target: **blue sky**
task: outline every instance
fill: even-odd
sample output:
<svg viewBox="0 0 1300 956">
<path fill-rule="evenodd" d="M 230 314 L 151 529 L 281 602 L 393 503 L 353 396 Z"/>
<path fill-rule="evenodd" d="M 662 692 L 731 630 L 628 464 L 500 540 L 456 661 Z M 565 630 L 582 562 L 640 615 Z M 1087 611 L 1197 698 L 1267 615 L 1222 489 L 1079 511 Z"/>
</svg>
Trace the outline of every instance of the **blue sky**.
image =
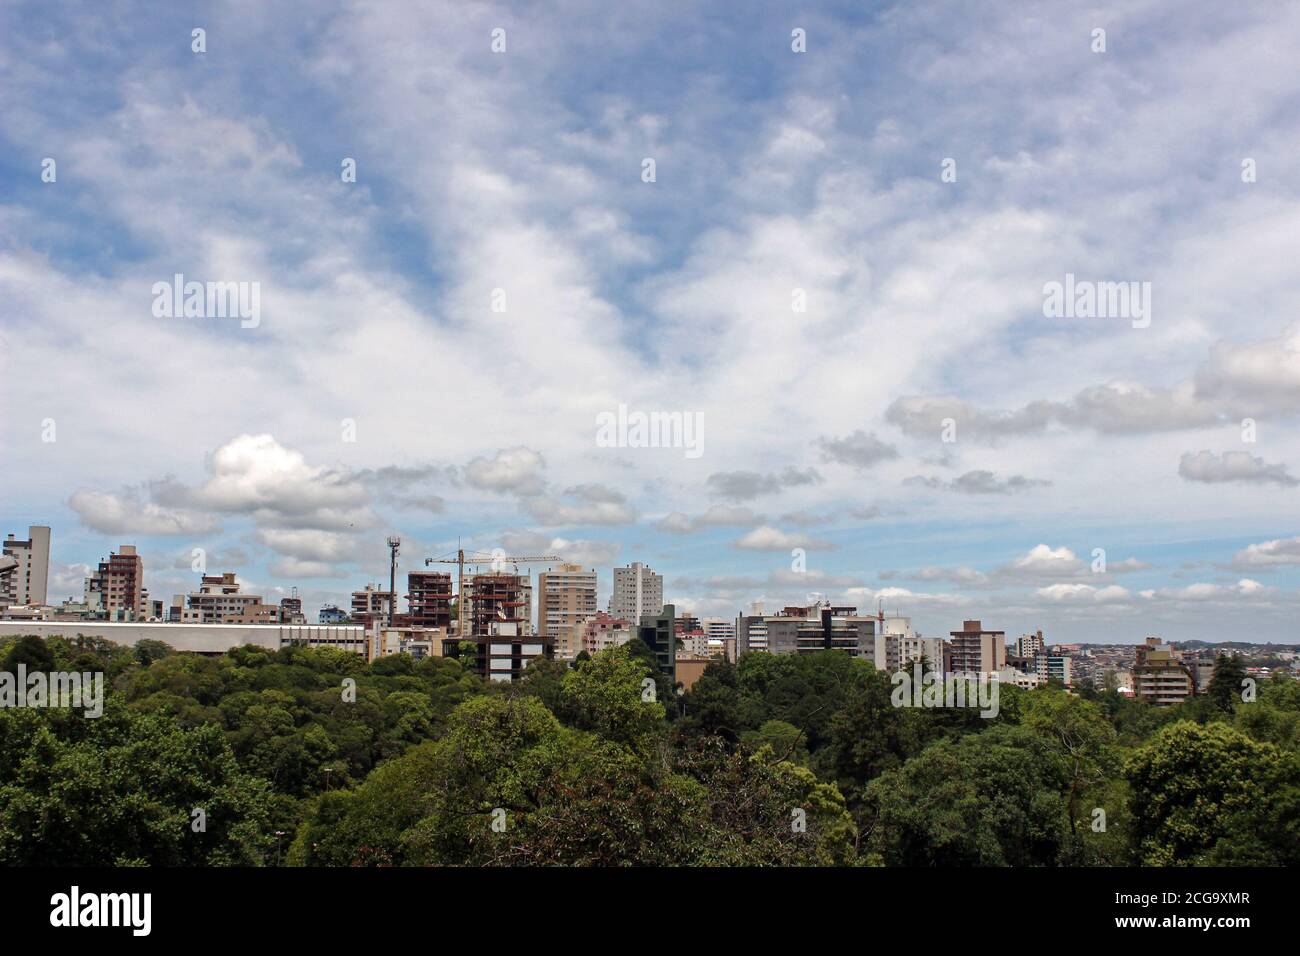
<svg viewBox="0 0 1300 956">
<path fill-rule="evenodd" d="M 385 535 L 403 535 L 404 568 L 457 546 L 560 555 L 600 569 L 638 559 L 664 572 L 669 599 L 705 615 L 824 597 L 909 614 L 925 633 L 946 632 L 968 617 L 1062 641 L 1215 638 L 1300 640 L 1300 315 L 1300 178 L 1300 10 L 1273 3 L 1148 2 L 1109 6 L 1012 2 L 782 5 L 540 4 L 220 3 L 185 5 L 8 3 L 0 13 L 0 443 L 6 463 L 1 530 L 52 524 L 55 596 L 79 595 L 85 570 L 122 542 L 139 545 L 155 598 L 192 589 L 192 549 L 272 598 L 297 585 L 312 607 L 386 575 Z M 194 281 L 258 283 L 260 321 L 154 316 L 152 286 L 179 273 Z M 1123 317 L 1045 318 L 1044 286 L 1072 274 L 1089 281 L 1151 283 L 1149 327 Z M 701 416 L 703 451 L 600 446 L 595 421 L 619 407 Z M 192 29 L 206 30 L 206 52 L 192 51 Z M 356 160 L 356 183 L 340 178 L 344 158 Z"/>
</svg>

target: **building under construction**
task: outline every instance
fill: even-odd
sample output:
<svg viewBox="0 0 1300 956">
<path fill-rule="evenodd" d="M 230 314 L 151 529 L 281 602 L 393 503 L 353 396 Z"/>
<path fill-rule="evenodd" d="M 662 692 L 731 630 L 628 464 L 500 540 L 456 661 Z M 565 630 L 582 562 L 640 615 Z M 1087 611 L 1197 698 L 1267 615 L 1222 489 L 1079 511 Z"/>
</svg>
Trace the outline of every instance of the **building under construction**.
<svg viewBox="0 0 1300 956">
<path fill-rule="evenodd" d="M 412 627 L 450 629 L 453 592 L 451 574 L 446 572 L 428 571 L 408 572 L 408 592 L 406 596 L 409 622 Z"/>
<path fill-rule="evenodd" d="M 516 633 L 523 637 L 531 634 L 532 589 L 529 575 L 515 573 L 488 572 L 471 575 L 466 589 L 468 636 L 478 638 L 490 636 L 500 623 L 514 623 L 517 627 Z"/>
</svg>

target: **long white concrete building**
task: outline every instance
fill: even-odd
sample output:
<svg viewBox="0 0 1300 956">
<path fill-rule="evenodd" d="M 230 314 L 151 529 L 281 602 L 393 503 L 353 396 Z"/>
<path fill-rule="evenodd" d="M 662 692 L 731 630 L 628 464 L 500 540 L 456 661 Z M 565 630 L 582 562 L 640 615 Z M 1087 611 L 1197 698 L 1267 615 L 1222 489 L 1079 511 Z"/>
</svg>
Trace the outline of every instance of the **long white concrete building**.
<svg viewBox="0 0 1300 956">
<path fill-rule="evenodd" d="M 275 650 L 295 644 L 314 646 L 332 646 L 362 654 L 367 654 L 367 637 L 364 627 L 357 625 L 250 625 L 79 621 L 65 622 L 0 620 L 0 636 L 27 636 L 75 638 L 79 635 L 102 638 L 119 645 L 132 646 L 143 639 L 161 641 L 178 651 L 202 654 L 220 655 L 233 648 L 249 645 Z"/>
</svg>

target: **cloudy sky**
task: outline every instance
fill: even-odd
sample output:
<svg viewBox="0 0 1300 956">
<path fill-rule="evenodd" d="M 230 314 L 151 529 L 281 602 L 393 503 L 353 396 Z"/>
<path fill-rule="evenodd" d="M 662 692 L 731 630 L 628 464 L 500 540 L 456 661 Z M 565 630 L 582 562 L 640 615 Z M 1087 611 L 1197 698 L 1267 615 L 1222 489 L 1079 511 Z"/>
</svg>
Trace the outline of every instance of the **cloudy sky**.
<svg viewBox="0 0 1300 956">
<path fill-rule="evenodd" d="M 1300 641 L 1300 32 L 1298 5 L 1131 0 L 1123 4 L 1029 3 L 626 4 L 280 3 L 17 3 L 0 8 L 0 531 L 53 526 L 52 598 L 79 595 L 85 570 L 122 542 L 139 546 L 155 598 L 194 588 L 193 549 L 273 599 L 296 584 L 313 607 L 387 574 L 385 535 L 402 534 L 404 569 L 457 547 L 562 556 L 599 568 L 607 592 L 611 565 L 638 559 L 665 573 L 667 597 L 704 615 L 824 597 L 905 614 L 932 635 L 974 616 L 1013 635 L 1039 627 L 1053 640 L 1138 641 L 1144 636 Z M 155 282 L 257 283 L 257 319 L 158 315 Z M 631 412 L 679 412 L 700 426 L 697 448 L 608 447 L 596 423 L 623 405 Z M 1150 283 L 1146 315 L 1045 315 L 1046 287 L 1077 281 Z"/>
</svg>

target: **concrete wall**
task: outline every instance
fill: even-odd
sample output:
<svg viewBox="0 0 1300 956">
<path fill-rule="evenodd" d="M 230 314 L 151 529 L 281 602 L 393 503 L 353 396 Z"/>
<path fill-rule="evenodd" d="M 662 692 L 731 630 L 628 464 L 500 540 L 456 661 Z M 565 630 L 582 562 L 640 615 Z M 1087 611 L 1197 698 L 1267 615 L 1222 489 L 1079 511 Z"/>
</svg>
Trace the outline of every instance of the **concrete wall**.
<svg viewBox="0 0 1300 956">
<path fill-rule="evenodd" d="M 232 648 L 250 644 L 273 650 L 297 641 L 318 645 L 336 646 L 363 654 L 367 645 L 364 630 L 361 626 L 188 624 L 81 621 L 76 622 L 0 621 L 0 636 L 33 636 L 74 638 L 78 635 L 103 638 L 119 645 L 132 646 L 142 639 L 161 641 L 180 651 L 218 655 Z"/>
</svg>

